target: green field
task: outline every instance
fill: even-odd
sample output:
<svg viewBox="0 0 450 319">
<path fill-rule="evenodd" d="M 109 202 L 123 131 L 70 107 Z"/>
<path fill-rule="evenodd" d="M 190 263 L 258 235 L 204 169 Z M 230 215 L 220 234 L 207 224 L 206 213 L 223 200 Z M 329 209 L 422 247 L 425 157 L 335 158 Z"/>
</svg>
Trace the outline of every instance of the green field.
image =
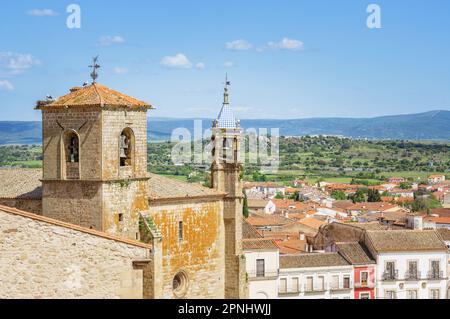
<svg viewBox="0 0 450 319">
<path fill-rule="evenodd" d="M 281 137 L 279 142 L 280 166 L 276 173 L 267 174 L 261 173 L 260 166 L 253 164 L 245 164 L 244 180 L 253 181 L 277 181 L 285 183 L 294 179 L 307 179 L 312 185 L 319 180 L 335 183 L 349 183 L 354 179 L 367 181 L 372 184 L 379 183 L 390 177 L 404 177 L 417 182 L 426 181 L 428 176 L 432 174 L 446 174 L 450 179 L 450 143 L 436 142 L 384 141 L 359 140 L 333 137 L 306 137 L 297 138 L 285 138 Z M 171 161 L 172 143 L 148 143 L 148 171 L 180 180 L 195 182 L 209 179 L 208 173 L 202 168 L 191 165 L 176 166 Z M 0 167 L 42 167 L 42 147 L 38 145 L 12 145 L 0 147 Z"/>
</svg>

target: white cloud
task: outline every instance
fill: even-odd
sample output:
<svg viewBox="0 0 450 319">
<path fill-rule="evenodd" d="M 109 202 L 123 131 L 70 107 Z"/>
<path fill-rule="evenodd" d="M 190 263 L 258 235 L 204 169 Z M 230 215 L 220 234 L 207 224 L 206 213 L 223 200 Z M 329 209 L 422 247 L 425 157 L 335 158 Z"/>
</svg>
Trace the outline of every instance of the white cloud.
<svg viewBox="0 0 450 319">
<path fill-rule="evenodd" d="M 109 46 L 113 44 L 120 44 L 125 42 L 125 40 L 123 37 L 119 36 L 115 35 L 117 36 L 104 36 L 99 39 L 99 45 L 104 46 Z"/>
<path fill-rule="evenodd" d="M 252 44 L 245 40 L 239 39 L 241 40 L 230 41 L 232 42 L 227 42 L 225 46 L 227 50 L 232 50 L 237 51 L 248 50 L 252 48 L 253 46 Z"/>
<path fill-rule="evenodd" d="M 28 15 L 33 16 L 40 16 L 38 17 L 47 16 L 57 16 L 58 14 L 58 13 L 51 9 L 32 9 L 27 12 Z"/>
<path fill-rule="evenodd" d="M 224 63 L 224 65 L 225 67 L 230 68 L 234 66 L 234 63 L 230 61 L 228 61 Z"/>
<path fill-rule="evenodd" d="M 206 69 L 204 68 L 206 67 L 204 63 L 200 62 L 198 62 L 195 67 L 200 70 Z"/>
<path fill-rule="evenodd" d="M 192 67 L 192 64 L 186 56 L 182 53 L 179 53 L 174 56 L 167 56 L 163 57 L 160 63 L 163 66 L 169 68 L 184 69 L 188 69 Z"/>
<path fill-rule="evenodd" d="M 114 67 L 113 71 L 115 74 L 122 75 L 128 73 L 129 70 L 127 68 L 121 67 Z"/>
<path fill-rule="evenodd" d="M 9 81 L 5 80 L 0 80 L 0 90 L 3 90 L 10 91 L 14 90 L 14 87 Z"/>
<path fill-rule="evenodd" d="M 283 38 L 280 42 L 276 43 L 274 42 L 270 42 L 268 43 L 268 47 L 274 49 L 279 49 L 296 51 L 301 50 L 304 48 L 304 43 L 301 41 L 293 39 L 285 38 Z"/>
<path fill-rule="evenodd" d="M 0 52 L 0 71 L 6 72 L 6 74 L 11 75 L 15 75 L 20 74 L 24 72 L 28 69 L 35 66 L 38 66 L 42 63 L 38 59 L 34 58 L 31 54 L 24 54 L 9 52 Z"/>
</svg>

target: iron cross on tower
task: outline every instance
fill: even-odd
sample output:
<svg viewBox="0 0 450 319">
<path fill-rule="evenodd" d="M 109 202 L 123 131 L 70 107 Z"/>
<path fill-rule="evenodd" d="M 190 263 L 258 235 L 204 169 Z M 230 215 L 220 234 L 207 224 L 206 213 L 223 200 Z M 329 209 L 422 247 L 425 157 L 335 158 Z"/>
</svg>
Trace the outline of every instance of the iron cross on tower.
<svg viewBox="0 0 450 319">
<path fill-rule="evenodd" d="M 98 61 L 98 56 L 97 56 L 93 58 L 93 64 L 88 67 L 92 68 L 92 71 L 90 75 L 93 81 L 92 83 L 95 83 L 98 76 L 97 69 L 99 69 L 101 66 L 97 63 Z"/>
</svg>

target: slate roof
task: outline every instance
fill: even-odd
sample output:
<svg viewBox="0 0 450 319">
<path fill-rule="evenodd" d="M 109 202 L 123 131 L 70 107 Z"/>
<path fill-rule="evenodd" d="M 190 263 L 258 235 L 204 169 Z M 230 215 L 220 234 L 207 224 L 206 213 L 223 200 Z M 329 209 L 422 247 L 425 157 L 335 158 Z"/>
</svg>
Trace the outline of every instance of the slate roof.
<svg viewBox="0 0 450 319">
<path fill-rule="evenodd" d="M 106 106 L 111 107 L 139 107 L 152 108 L 152 106 L 145 102 L 111 89 L 98 83 L 96 83 L 83 87 L 76 87 L 71 89 L 71 92 L 61 97 L 50 103 L 36 107 L 39 109 L 46 109 L 70 107 L 78 107 L 95 106 L 102 107 Z"/>
<path fill-rule="evenodd" d="M 369 257 L 369 256 L 360 244 L 356 242 L 349 243 L 336 243 L 336 246 L 340 254 L 350 263 L 355 265 L 375 264 L 375 261 Z"/>
<path fill-rule="evenodd" d="M 443 241 L 437 231 L 431 230 L 416 231 L 408 230 L 391 230 L 387 231 L 367 231 L 367 236 L 368 240 L 372 245 L 375 250 L 379 253 L 384 252 L 420 251 L 447 251 L 448 249 Z"/>
<path fill-rule="evenodd" d="M 280 269 L 299 268 L 329 267 L 338 266 L 346 266 L 351 265 L 338 253 L 307 253 L 309 254 L 289 255 L 280 255 Z"/>
<path fill-rule="evenodd" d="M 42 187 L 40 179 L 42 178 L 42 169 L 0 169 L 0 198 L 5 199 L 38 199 L 42 198 Z"/>
<path fill-rule="evenodd" d="M 233 113 L 229 104 L 223 104 L 217 119 L 216 122 L 215 122 L 218 128 L 233 129 L 237 128 L 238 127 L 236 118 L 235 117 Z"/>
</svg>

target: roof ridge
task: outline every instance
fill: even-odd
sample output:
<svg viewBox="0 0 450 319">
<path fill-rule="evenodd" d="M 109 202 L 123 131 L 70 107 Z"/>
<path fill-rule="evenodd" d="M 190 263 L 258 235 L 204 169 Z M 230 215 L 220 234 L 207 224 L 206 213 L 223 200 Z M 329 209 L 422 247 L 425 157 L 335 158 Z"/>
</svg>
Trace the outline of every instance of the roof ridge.
<svg viewBox="0 0 450 319">
<path fill-rule="evenodd" d="M 1 205 L 0 206 L 0 212 L 2 211 L 8 213 L 31 219 L 58 226 L 73 230 L 82 232 L 99 237 L 106 239 L 120 242 L 138 247 L 151 249 L 152 245 L 137 241 L 108 234 L 104 232 L 96 230 L 90 229 L 80 226 L 61 221 L 51 218 L 39 215 L 21 210 Z"/>
<path fill-rule="evenodd" d="M 102 96 L 98 90 L 95 82 L 94 84 L 93 82 L 92 86 L 93 86 L 96 93 L 99 99 L 100 106 L 103 107 L 104 105 L 104 100 Z"/>
</svg>

